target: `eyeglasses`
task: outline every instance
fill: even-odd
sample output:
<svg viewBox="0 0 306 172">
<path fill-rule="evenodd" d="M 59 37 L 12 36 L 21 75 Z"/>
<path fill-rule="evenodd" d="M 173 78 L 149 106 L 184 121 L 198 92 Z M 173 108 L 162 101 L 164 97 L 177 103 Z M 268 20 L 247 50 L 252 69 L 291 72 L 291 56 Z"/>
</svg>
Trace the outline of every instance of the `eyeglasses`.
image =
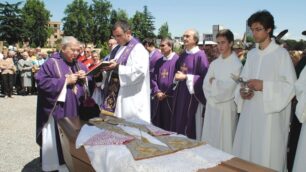
<svg viewBox="0 0 306 172">
<path fill-rule="evenodd" d="M 252 32 L 259 32 L 266 29 L 262 28 L 250 28 Z"/>
</svg>

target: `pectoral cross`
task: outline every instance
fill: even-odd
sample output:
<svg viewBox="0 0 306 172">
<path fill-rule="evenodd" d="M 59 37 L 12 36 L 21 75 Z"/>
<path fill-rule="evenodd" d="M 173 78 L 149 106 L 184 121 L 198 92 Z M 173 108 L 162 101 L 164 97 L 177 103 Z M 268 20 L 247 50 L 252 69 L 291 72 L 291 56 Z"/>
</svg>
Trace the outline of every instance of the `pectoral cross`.
<svg viewBox="0 0 306 172">
<path fill-rule="evenodd" d="M 186 64 L 184 62 L 183 64 L 180 68 L 180 71 L 186 74 L 188 70 L 188 68 Z"/>
<path fill-rule="evenodd" d="M 168 76 L 168 71 L 165 69 L 164 68 L 161 74 L 162 78 L 166 78 L 164 77 Z"/>
</svg>

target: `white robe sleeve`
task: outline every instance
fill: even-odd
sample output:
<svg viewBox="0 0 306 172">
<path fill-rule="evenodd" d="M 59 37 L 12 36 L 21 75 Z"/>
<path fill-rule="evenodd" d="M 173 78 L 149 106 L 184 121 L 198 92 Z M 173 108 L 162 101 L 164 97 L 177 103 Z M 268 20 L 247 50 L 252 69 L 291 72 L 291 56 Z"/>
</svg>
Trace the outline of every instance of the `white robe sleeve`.
<svg viewBox="0 0 306 172">
<path fill-rule="evenodd" d="M 238 84 L 237 83 L 236 88 L 234 92 L 234 100 L 237 106 L 237 113 L 240 113 L 241 112 L 244 101 L 244 98 L 243 100 L 240 94 L 240 90 L 241 86 L 242 85 Z M 250 69 L 249 65 L 250 65 L 249 63 L 250 59 L 248 59 L 243 67 L 242 71 L 240 75 L 240 77 L 242 77 L 244 81 L 248 80 L 249 78 Z"/>
<path fill-rule="evenodd" d="M 67 81 L 66 79 L 63 87 L 57 100 L 59 102 L 65 102 L 66 98 L 67 90 Z"/>
<path fill-rule="evenodd" d="M 127 62 L 130 65 L 119 65 L 119 71 L 118 69 L 120 83 L 120 87 L 130 86 L 132 85 L 136 85 L 142 82 L 144 82 L 145 76 L 149 67 L 149 55 L 147 51 L 139 44 L 137 44 L 131 52 L 131 53 Z"/>
<path fill-rule="evenodd" d="M 190 94 L 194 94 L 195 93 L 194 88 L 194 76 L 195 75 L 187 74 L 186 84 L 189 92 Z"/>
<path fill-rule="evenodd" d="M 306 67 L 304 67 L 299 77 L 299 78 L 295 84 L 296 96 L 298 102 L 296 106 L 296 110 L 295 112 L 297 117 L 301 123 L 302 123 L 306 122 Z"/>
<path fill-rule="evenodd" d="M 217 79 L 213 80 L 213 81 L 210 88 L 211 90 L 210 94 L 208 99 L 210 99 L 215 103 L 219 103 L 226 102 L 234 98 L 234 92 L 237 85 L 237 83 L 230 78 L 230 74 L 227 75 L 225 80 Z M 242 67 L 238 66 L 230 73 L 232 73 L 237 76 L 241 75 L 240 74 L 241 68 Z M 208 81 L 209 83 L 209 79 L 208 77 Z M 223 69 L 218 69 L 221 70 Z"/>
<path fill-rule="evenodd" d="M 294 68 L 291 59 L 288 54 L 283 56 L 286 56 L 288 55 L 288 57 L 281 57 L 278 59 L 283 61 L 279 64 L 282 65 L 278 68 L 280 69 L 278 78 L 274 81 L 263 81 L 263 98 L 264 112 L 267 114 L 276 113 L 282 111 L 290 102 L 294 96 L 295 93 L 294 88 L 294 83 L 296 80 L 296 76 Z"/>
</svg>

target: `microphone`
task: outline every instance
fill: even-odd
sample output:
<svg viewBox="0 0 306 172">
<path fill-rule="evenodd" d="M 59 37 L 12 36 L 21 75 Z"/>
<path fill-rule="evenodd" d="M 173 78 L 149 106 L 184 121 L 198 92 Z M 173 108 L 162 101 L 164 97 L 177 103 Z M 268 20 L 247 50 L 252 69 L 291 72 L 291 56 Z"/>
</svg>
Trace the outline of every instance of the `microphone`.
<svg viewBox="0 0 306 172">
<path fill-rule="evenodd" d="M 75 58 L 72 60 L 77 69 L 77 71 L 80 71 L 80 67 L 76 58 Z"/>
</svg>

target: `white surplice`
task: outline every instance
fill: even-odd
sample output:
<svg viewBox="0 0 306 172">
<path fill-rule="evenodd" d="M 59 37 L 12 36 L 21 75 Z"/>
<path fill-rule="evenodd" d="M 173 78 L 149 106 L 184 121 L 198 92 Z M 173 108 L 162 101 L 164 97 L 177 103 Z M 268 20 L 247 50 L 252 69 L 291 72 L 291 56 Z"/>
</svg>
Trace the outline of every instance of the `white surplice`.
<svg viewBox="0 0 306 172">
<path fill-rule="evenodd" d="M 295 70 L 288 52 L 283 48 L 276 44 L 273 39 L 272 42 L 263 50 L 258 49 L 258 45 L 248 53 L 246 62 L 241 75 L 245 80 L 254 79 L 263 80 L 263 91 L 255 91 L 251 100 L 243 100 L 239 93 L 240 86 L 237 87 L 235 95 L 235 101 L 238 107 L 238 113 L 241 111 L 233 146 L 233 154 L 241 158 L 279 171 L 283 171 L 286 165 L 286 151 L 288 135 L 291 106 L 291 100 L 294 95 L 294 83 L 296 80 Z"/>
<path fill-rule="evenodd" d="M 120 82 L 120 87 L 117 99 L 116 107 L 115 112 L 116 116 L 124 118 L 130 118 L 137 117 L 147 122 L 150 122 L 150 87 L 149 64 L 149 55 L 147 51 L 142 44 L 138 43 L 132 50 L 128 58 L 126 65 L 119 65 L 118 73 Z M 115 59 L 118 59 L 121 55 L 126 47 L 127 46 L 121 46 L 116 54 Z"/>
<path fill-rule="evenodd" d="M 202 140 L 207 141 L 211 145 L 226 152 L 231 153 L 232 149 L 233 141 L 237 123 L 237 110 L 236 106 L 234 102 L 234 92 L 237 84 L 231 77 L 231 73 L 239 76 L 241 71 L 242 65 L 235 53 L 233 53 L 225 59 L 222 58 L 222 56 L 215 60 L 211 63 L 206 76 L 204 80 L 203 87 L 204 92 L 206 99 L 206 105 L 204 121 L 203 129 L 202 134 Z M 211 84 L 209 80 L 213 77 L 215 78 Z"/>
<path fill-rule="evenodd" d="M 296 93 L 296 97 L 298 101 L 298 103 L 296 107 L 296 114 L 300 122 L 303 123 L 302 128 L 301 130 L 298 144 L 296 154 L 293 168 L 293 172 L 304 172 L 306 169 L 306 67 L 304 67 L 300 75 L 298 80 L 295 84 Z"/>
</svg>

